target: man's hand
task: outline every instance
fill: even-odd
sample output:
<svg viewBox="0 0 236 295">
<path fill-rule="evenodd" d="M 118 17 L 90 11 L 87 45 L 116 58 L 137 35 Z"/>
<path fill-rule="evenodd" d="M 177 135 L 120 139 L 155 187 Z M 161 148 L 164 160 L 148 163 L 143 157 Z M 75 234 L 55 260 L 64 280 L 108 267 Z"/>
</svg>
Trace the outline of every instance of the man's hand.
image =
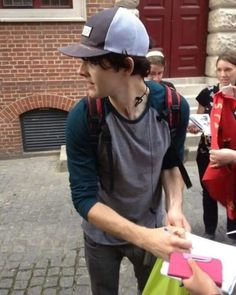
<svg viewBox="0 0 236 295">
<path fill-rule="evenodd" d="M 189 232 L 191 231 L 191 227 L 181 210 L 169 209 L 168 213 L 167 211 L 166 221 L 166 225 L 168 225 L 180 227 L 184 228 L 185 230 Z"/>
<path fill-rule="evenodd" d="M 143 246 L 146 250 L 150 252 L 156 256 L 161 257 L 165 260 L 169 261 L 169 256 L 173 251 L 184 252 L 190 252 L 192 245 L 190 241 L 185 238 L 185 230 L 179 227 L 167 226 L 169 227 L 164 227 L 152 229 L 144 228 L 145 233 L 143 232 L 145 238 L 143 240 L 144 245 Z"/>
<path fill-rule="evenodd" d="M 184 228 L 171 226 L 158 228 L 148 228 L 141 225 L 136 224 L 128 220 L 120 215 L 109 207 L 103 204 L 98 202 L 90 210 L 88 216 L 91 223 L 96 225 L 97 227 L 114 236 L 127 241 L 151 253 L 156 256 L 162 257 L 163 259 L 168 260 L 170 253 L 174 251 L 189 252 L 192 245 L 190 241 L 185 238 L 185 234 L 186 230 Z"/>
</svg>

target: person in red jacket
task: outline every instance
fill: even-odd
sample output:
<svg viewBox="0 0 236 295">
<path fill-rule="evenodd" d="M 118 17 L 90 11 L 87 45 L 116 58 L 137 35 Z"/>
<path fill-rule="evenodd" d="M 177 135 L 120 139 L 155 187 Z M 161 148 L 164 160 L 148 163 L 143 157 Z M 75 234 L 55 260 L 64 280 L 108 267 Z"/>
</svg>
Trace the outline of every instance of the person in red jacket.
<svg viewBox="0 0 236 295">
<path fill-rule="evenodd" d="M 224 87 L 230 85 L 235 85 L 236 81 L 236 56 L 235 52 L 227 52 L 220 55 L 216 62 L 216 73 L 219 83 L 215 85 L 206 88 L 201 91 L 196 98 L 198 105 L 197 113 L 200 114 L 206 113 L 210 114 L 213 104 L 213 96 L 220 90 Z M 205 237 L 211 239 L 215 239 L 215 233 L 218 221 L 218 210 L 217 201 L 213 199 L 210 195 L 202 182 L 202 179 L 210 160 L 209 157 L 209 150 L 211 145 L 209 137 L 203 134 L 202 133 L 197 152 L 197 157 L 196 159 L 198 167 L 199 172 L 199 176 L 203 191 L 202 190 L 203 198 L 203 219 L 205 227 Z M 227 217 L 227 231 L 232 231 L 236 229 L 236 220 L 232 220 Z M 188 131 L 192 133 L 197 133 L 201 130 L 194 125 L 193 125 L 189 125 Z M 236 241 L 236 234 L 229 236 Z M 211 151 L 212 155 L 216 152 Z"/>
</svg>

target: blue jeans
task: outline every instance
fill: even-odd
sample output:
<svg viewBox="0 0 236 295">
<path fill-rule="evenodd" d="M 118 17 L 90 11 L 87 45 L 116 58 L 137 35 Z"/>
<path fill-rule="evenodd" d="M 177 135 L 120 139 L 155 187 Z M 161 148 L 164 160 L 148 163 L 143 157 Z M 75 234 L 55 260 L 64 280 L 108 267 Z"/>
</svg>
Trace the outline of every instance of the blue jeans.
<svg viewBox="0 0 236 295">
<path fill-rule="evenodd" d="M 148 266 L 143 264 L 144 259 L 145 251 L 131 244 L 111 246 L 112 245 L 104 245 L 98 244 L 93 241 L 87 236 L 85 234 L 85 256 L 86 262 L 90 277 L 91 283 L 92 295 L 118 295 L 119 283 L 119 279 L 120 265 L 123 257 L 127 257 L 131 262 L 133 264 L 135 276 L 136 276 L 138 284 L 138 294 L 140 294 L 144 288 L 147 280 L 154 264 L 156 259 L 154 256 L 152 256 Z"/>
</svg>

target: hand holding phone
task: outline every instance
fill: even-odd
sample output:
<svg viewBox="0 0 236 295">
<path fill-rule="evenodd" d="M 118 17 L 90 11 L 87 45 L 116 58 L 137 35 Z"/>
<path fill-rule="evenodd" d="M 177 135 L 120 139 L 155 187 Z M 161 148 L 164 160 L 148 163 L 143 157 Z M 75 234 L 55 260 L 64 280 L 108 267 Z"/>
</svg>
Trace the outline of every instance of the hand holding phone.
<svg viewBox="0 0 236 295">
<path fill-rule="evenodd" d="M 184 279 L 188 278 L 192 276 L 192 271 L 188 263 L 188 259 L 192 259 L 195 260 L 199 267 L 204 271 L 214 280 L 217 285 L 217 286 L 221 287 L 222 285 L 222 263 L 219 259 L 215 258 L 191 254 L 192 253 L 173 252 L 170 256 L 170 261 L 169 265 L 168 274 L 170 276 L 178 277 L 182 279 Z"/>
</svg>

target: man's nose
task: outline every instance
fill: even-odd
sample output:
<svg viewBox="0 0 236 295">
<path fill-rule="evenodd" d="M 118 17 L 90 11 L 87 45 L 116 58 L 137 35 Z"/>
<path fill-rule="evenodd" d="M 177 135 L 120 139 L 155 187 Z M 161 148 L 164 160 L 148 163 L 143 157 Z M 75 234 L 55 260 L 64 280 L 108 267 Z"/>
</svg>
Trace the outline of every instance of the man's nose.
<svg viewBox="0 0 236 295">
<path fill-rule="evenodd" d="M 227 76 L 227 72 L 223 70 L 221 72 L 220 70 L 220 75 L 221 77 L 226 76 Z"/>
<path fill-rule="evenodd" d="M 82 61 L 79 67 L 78 72 L 79 75 L 85 77 L 87 76 L 87 65 L 85 61 Z"/>
<path fill-rule="evenodd" d="M 155 75 L 153 79 L 154 81 L 159 83 L 161 79 L 160 80 L 160 76 L 156 75 L 156 77 Z"/>
</svg>

